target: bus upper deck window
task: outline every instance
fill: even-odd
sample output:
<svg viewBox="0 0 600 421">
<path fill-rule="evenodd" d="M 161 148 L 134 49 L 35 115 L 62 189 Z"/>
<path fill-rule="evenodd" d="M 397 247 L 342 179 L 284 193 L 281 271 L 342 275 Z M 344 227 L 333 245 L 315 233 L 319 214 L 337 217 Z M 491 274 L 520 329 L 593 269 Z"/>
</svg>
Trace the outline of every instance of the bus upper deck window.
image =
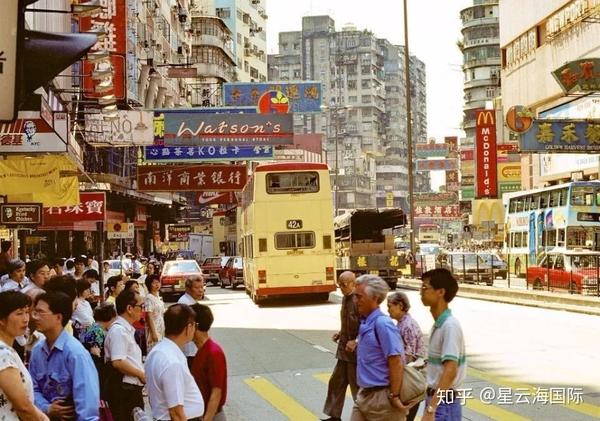
<svg viewBox="0 0 600 421">
<path fill-rule="evenodd" d="M 585 186 L 579 186 L 577 187 L 573 187 L 571 193 L 571 205 L 578 206 L 592 206 L 594 202 L 594 188 Z"/>
</svg>

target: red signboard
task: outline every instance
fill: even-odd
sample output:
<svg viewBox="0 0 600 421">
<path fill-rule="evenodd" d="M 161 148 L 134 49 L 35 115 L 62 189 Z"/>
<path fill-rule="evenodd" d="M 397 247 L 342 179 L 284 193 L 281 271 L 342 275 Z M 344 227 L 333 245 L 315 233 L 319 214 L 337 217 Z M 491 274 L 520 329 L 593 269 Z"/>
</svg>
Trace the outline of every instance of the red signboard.
<svg viewBox="0 0 600 421">
<path fill-rule="evenodd" d="M 247 177 L 246 167 L 243 165 L 174 165 L 172 166 L 138 166 L 137 182 L 139 191 L 241 191 L 246 183 Z"/>
<path fill-rule="evenodd" d="M 114 89 L 100 93 L 95 92 L 95 85 L 103 80 L 94 80 L 90 77 L 83 77 L 84 91 L 86 97 L 95 97 L 107 95 L 113 93 L 117 98 L 121 99 L 125 98 L 125 58 L 127 51 L 127 40 L 126 23 L 127 19 L 126 8 L 126 0 L 104 0 L 102 3 L 104 6 L 100 12 L 89 17 L 81 17 L 79 23 L 79 32 L 85 32 L 90 30 L 94 27 L 100 27 L 108 34 L 94 46 L 90 51 L 106 51 L 110 53 L 112 64 L 112 80 Z M 97 65 L 87 60 L 83 60 L 83 74 L 91 74 Z"/>
<path fill-rule="evenodd" d="M 44 208 L 44 215 L 43 219 L 44 225 L 55 225 L 70 224 L 81 221 L 96 222 L 100 222 L 104 221 L 106 212 L 106 202 L 105 193 L 99 192 L 80 192 L 80 203 L 74 206 L 56 207 L 48 207 Z"/>
<path fill-rule="evenodd" d="M 447 171 L 446 174 L 446 191 L 449 192 L 456 192 L 459 190 L 458 175 L 458 171 Z"/>
<path fill-rule="evenodd" d="M 461 150 L 460 155 L 461 161 L 470 161 L 474 160 L 474 150 L 472 149 Z"/>
<path fill-rule="evenodd" d="M 457 163 L 456 159 L 416 159 L 416 171 L 425 171 L 442 170 L 449 171 L 457 169 Z"/>
<path fill-rule="evenodd" d="M 237 199 L 234 192 L 213 192 L 206 191 L 202 192 L 198 192 L 196 195 L 195 202 L 201 206 L 204 206 L 214 204 L 238 204 Z"/>
<path fill-rule="evenodd" d="M 457 203 L 456 205 L 434 206 L 415 206 L 415 211 L 414 216 L 417 217 L 448 218 L 458 218 L 460 215 L 459 209 L 459 205 Z"/>
<path fill-rule="evenodd" d="M 476 171 L 477 175 L 475 197 L 478 198 L 497 198 L 497 162 L 496 139 L 496 132 L 495 111 L 491 110 L 481 110 L 476 113 Z"/>
</svg>

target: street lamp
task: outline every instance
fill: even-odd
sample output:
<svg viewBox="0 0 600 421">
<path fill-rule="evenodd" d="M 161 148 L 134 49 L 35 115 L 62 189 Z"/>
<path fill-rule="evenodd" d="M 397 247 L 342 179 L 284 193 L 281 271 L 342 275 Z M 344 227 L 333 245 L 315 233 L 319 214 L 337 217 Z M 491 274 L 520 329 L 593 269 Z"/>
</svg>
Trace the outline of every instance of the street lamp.
<svg viewBox="0 0 600 421">
<path fill-rule="evenodd" d="M 416 272 L 416 250 L 415 237 L 414 214 L 414 177 L 413 170 L 414 166 L 413 161 L 412 126 L 410 83 L 410 58 L 409 49 L 408 26 L 408 19 L 407 0 L 403 0 L 405 55 L 405 72 L 406 94 L 407 135 L 407 149 L 408 171 L 408 191 L 410 235 L 410 250 L 413 257 L 411 261 L 411 276 L 414 277 Z"/>
</svg>

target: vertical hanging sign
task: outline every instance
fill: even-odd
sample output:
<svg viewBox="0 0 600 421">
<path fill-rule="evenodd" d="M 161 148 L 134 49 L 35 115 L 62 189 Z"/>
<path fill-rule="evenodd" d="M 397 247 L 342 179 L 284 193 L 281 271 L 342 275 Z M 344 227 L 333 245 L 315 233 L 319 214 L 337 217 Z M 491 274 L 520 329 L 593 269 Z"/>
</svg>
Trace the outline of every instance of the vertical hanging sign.
<svg viewBox="0 0 600 421">
<path fill-rule="evenodd" d="M 481 110 L 476 112 L 476 157 L 475 155 L 477 177 L 476 184 L 476 198 L 497 198 L 497 163 L 496 140 L 496 133 L 495 110 Z"/>
</svg>

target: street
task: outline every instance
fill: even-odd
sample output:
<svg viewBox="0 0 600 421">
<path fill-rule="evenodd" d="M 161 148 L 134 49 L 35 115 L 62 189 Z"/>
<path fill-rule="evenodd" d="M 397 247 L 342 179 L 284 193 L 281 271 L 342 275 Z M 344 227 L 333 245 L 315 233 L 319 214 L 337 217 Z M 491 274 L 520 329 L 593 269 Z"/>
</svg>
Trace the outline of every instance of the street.
<svg viewBox="0 0 600 421">
<path fill-rule="evenodd" d="M 466 299 L 457 297 L 450 306 L 461 322 L 466 336 L 469 370 L 463 393 L 465 404 L 462 418 L 470 420 L 588 420 L 600 418 L 600 362 L 595 334 L 598 323 L 597 317 L 572 313 Z M 339 304 L 299 299 L 275 302 L 259 308 L 253 304 L 243 291 L 208 287 L 209 304 L 216 316 L 211 335 L 223 346 L 228 358 L 229 384 L 226 413 L 229 420 L 267 421 L 286 420 L 307 421 L 325 417 L 321 411 L 327 389 L 327 380 L 333 368 L 335 345 L 330 339 L 339 322 Z M 412 305 L 410 312 L 426 333 L 433 322 L 428 310 L 422 306 L 417 291 L 407 291 Z M 348 420 L 352 403 L 349 393 L 342 418 Z"/>
</svg>

